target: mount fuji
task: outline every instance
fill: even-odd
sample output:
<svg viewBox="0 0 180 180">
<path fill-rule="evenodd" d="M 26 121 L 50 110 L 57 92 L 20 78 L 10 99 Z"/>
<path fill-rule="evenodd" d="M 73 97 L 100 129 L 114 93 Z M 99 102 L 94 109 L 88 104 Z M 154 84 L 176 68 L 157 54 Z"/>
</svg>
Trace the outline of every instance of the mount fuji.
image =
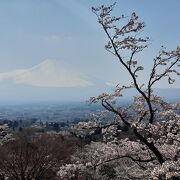
<svg viewBox="0 0 180 180">
<path fill-rule="evenodd" d="M 18 69 L 13 71 L 5 72 L 0 73 L 0 82 L 5 81 L 10 81 L 14 83 L 15 84 L 20 84 L 33 86 L 40 87 L 83 87 L 92 86 L 93 84 L 88 77 L 84 74 L 75 69 L 69 65 L 61 61 L 53 60 L 45 60 L 39 64 L 27 69 Z"/>
</svg>

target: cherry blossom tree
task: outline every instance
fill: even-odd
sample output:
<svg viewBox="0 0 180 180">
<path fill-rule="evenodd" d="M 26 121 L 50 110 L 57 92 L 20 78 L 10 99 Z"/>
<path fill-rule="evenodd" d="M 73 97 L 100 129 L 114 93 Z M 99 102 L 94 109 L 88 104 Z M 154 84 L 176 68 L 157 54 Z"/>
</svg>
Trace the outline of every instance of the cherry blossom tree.
<svg viewBox="0 0 180 180">
<path fill-rule="evenodd" d="M 13 140 L 13 137 L 11 132 L 10 129 L 7 124 L 2 124 L 4 125 L 0 125 L 0 145 L 1 145 L 8 142 L 9 141 Z"/>
<path fill-rule="evenodd" d="M 162 46 L 158 54 L 153 60 L 153 65 L 147 81 L 142 84 L 139 83 L 139 72 L 145 69 L 136 59 L 144 49 L 149 48 L 150 40 L 148 37 L 140 37 L 141 33 L 145 26 L 144 22 L 140 22 L 138 17 L 135 12 L 129 17 L 122 15 L 118 17 L 111 15 L 115 4 L 108 6 L 92 7 L 92 11 L 97 17 L 99 23 L 106 35 L 108 39 L 105 49 L 117 58 L 123 69 L 125 69 L 130 76 L 132 81 L 128 85 L 124 86 L 117 85 L 112 93 L 103 93 L 99 96 L 90 98 L 90 103 L 101 103 L 105 110 L 102 114 L 113 113 L 113 118 L 106 124 L 102 124 L 101 121 L 94 121 L 86 123 L 80 123 L 78 128 L 83 129 L 100 129 L 104 138 L 102 142 L 94 142 L 89 145 L 87 145 L 82 156 L 78 155 L 73 160 L 74 165 L 64 165 L 57 174 L 61 177 L 72 169 L 71 174 L 72 178 L 77 173 L 84 174 L 91 171 L 95 173 L 94 179 L 100 179 L 98 176 L 102 175 L 102 167 L 111 163 L 115 164 L 116 177 L 122 179 L 171 179 L 175 180 L 180 178 L 180 116 L 178 112 L 180 105 L 179 103 L 173 104 L 168 103 L 160 97 L 156 96 L 153 92 L 153 86 L 165 77 L 170 85 L 175 82 L 175 75 L 180 75 L 178 71 L 180 64 L 180 49 L 179 45 L 175 50 L 168 50 Z M 123 91 L 130 88 L 134 88 L 140 95 L 135 96 L 132 104 L 127 107 L 119 107 L 117 100 L 123 95 Z M 121 129 L 122 125 L 126 126 L 133 135 L 131 138 L 121 138 Z"/>
</svg>

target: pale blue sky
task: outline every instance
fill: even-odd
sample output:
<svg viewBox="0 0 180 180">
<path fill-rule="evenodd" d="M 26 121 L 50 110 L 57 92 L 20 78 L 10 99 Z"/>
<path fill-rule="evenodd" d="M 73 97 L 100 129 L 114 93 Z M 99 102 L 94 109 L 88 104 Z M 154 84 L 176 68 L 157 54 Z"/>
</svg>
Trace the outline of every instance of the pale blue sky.
<svg viewBox="0 0 180 180">
<path fill-rule="evenodd" d="M 91 11 L 91 6 L 95 6 L 103 4 L 111 4 L 115 1 L 105 0 L 13 0 L 0 0 L 0 22 L 1 26 L 0 31 L 0 87 L 1 91 L 0 96 L 0 100 L 18 100 L 22 98 L 26 100 L 37 99 L 56 99 L 57 96 L 60 101 L 62 97 L 66 99 L 86 97 L 98 93 L 107 88 L 103 83 L 110 82 L 118 82 L 123 83 L 128 81 L 126 74 L 123 78 L 123 71 L 114 57 L 104 50 L 104 45 L 106 41 L 105 35 L 98 24 L 95 16 Z M 152 60 L 161 45 L 167 46 L 170 50 L 174 48 L 180 43 L 180 0 L 148 0 L 119 0 L 114 11 L 118 16 L 122 14 L 129 15 L 135 11 L 146 24 L 147 26 L 144 31 L 152 40 L 152 46 L 141 55 L 146 65 L 146 73 L 152 64 Z M 74 77 L 73 81 L 79 82 L 75 85 L 70 87 L 70 82 L 67 78 Z M 168 87 L 167 83 L 163 81 L 156 87 Z M 180 88 L 180 80 L 178 79 L 175 87 Z M 145 79 L 147 73 L 141 75 L 142 82 Z M 33 69 L 34 74 L 33 75 L 28 72 Z M 22 72 L 26 76 L 20 77 Z M 53 83 L 48 84 L 52 78 Z M 56 80 L 60 76 L 62 80 Z M 37 77 L 35 83 L 33 77 Z M 47 84 L 44 81 L 49 78 Z M 67 80 L 69 84 L 64 83 Z"/>
</svg>

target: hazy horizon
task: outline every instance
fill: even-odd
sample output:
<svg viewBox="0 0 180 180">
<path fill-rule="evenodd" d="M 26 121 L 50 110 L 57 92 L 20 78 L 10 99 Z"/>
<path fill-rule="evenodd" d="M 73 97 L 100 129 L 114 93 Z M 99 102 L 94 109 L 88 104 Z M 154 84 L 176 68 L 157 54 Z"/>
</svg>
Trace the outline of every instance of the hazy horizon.
<svg viewBox="0 0 180 180">
<path fill-rule="evenodd" d="M 88 105 L 88 102 L 89 98 L 98 94 L 98 93 L 94 93 L 94 95 L 91 90 L 89 93 L 90 94 L 79 95 L 78 98 L 76 94 L 75 95 L 76 97 L 69 96 L 71 97 L 67 98 L 63 98 L 63 94 L 61 94 L 61 96 L 55 98 L 51 98 L 51 95 L 48 90 L 47 94 L 49 98 L 43 99 L 38 96 L 37 97 L 33 97 L 26 99 L 27 98 L 23 98 L 11 99 L 13 98 L 6 100 L 8 99 L 2 100 L 0 102 L 0 106 L 19 105 L 43 105 L 60 104 L 87 103 Z M 179 102 L 180 100 L 179 91 L 180 93 L 180 88 L 171 88 L 171 92 L 168 88 L 157 88 L 159 89 L 154 89 L 154 93 L 157 95 L 158 95 L 168 102 Z M 131 89 L 133 90 L 126 90 L 123 92 L 123 96 L 119 98 L 119 101 L 123 103 L 131 102 L 132 101 L 134 96 L 139 94 L 137 92 L 135 89 Z M 103 89 L 99 89 L 99 93 L 104 92 Z M 111 89 L 108 89 L 108 91 L 105 92 L 112 92 L 111 91 Z"/>
</svg>

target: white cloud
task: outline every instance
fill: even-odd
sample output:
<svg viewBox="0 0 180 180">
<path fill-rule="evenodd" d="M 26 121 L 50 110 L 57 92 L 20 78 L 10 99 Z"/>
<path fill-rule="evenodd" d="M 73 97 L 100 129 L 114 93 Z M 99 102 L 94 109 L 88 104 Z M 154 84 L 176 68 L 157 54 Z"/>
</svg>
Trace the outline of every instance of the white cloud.
<svg viewBox="0 0 180 180">
<path fill-rule="evenodd" d="M 69 67 L 62 62 L 57 61 L 53 60 L 46 60 L 31 68 L 23 69 L 18 69 L 13 71 L 5 72 L 0 73 L 0 81 L 11 81 L 16 84 L 31 85 L 31 86 L 44 87 L 85 87 L 93 85 L 93 84 L 87 77 L 87 76 L 80 72 L 79 72 L 73 68 Z"/>
<path fill-rule="evenodd" d="M 110 82 L 109 82 L 104 83 L 108 86 L 113 86 L 113 87 L 117 86 L 118 83 Z"/>
</svg>

